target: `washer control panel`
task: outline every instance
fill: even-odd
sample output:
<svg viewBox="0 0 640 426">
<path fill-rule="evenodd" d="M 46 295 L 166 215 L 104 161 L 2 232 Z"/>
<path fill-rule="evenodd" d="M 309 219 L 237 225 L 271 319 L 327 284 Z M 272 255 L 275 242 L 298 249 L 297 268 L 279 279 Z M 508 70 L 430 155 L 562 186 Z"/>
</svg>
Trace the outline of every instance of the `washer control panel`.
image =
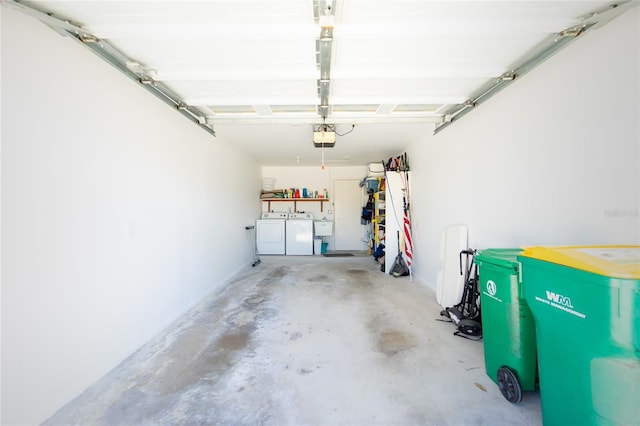
<svg viewBox="0 0 640 426">
<path fill-rule="evenodd" d="M 301 219 L 312 220 L 313 218 L 313 214 L 311 213 L 293 213 L 289 214 L 289 216 L 290 221 L 292 219 L 296 220 L 297 219 Z"/>
</svg>

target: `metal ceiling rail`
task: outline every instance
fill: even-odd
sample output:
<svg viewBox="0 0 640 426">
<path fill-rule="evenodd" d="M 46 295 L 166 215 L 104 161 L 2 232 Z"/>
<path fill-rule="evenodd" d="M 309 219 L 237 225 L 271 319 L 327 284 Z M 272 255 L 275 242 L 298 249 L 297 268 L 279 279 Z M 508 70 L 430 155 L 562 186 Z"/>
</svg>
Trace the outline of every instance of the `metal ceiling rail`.
<svg viewBox="0 0 640 426">
<path fill-rule="evenodd" d="M 320 101 L 317 110 L 318 114 L 325 120 L 330 112 L 329 98 L 330 88 L 330 74 L 333 38 L 333 24 L 335 9 L 335 0 L 313 0 L 314 18 L 321 28 L 319 38 L 316 42 L 316 53 L 317 63 L 320 73 L 320 77 L 317 82 L 317 88 Z"/>
<path fill-rule="evenodd" d="M 71 37 L 89 49 L 128 77 L 137 82 L 143 87 L 184 116 L 214 136 L 216 136 L 213 126 L 207 122 L 205 115 L 196 108 L 188 105 L 174 92 L 161 82 L 154 80 L 150 73 L 131 59 L 127 57 L 105 41 L 88 32 L 80 27 L 68 21 L 60 19 L 52 15 L 26 5 L 17 0 L 2 0 L 2 3 L 37 19 L 62 35 Z"/>
<path fill-rule="evenodd" d="M 436 126 L 434 130 L 434 135 L 443 130 L 497 93 L 505 88 L 528 72 L 532 70 L 583 34 L 592 29 L 602 26 L 633 7 L 638 5 L 637 1 L 626 0 L 620 2 L 612 3 L 598 10 L 583 16 L 578 23 L 548 37 L 527 53 L 509 71 L 480 87 L 465 103 L 453 106 L 444 112 L 444 121 Z"/>
</svg>

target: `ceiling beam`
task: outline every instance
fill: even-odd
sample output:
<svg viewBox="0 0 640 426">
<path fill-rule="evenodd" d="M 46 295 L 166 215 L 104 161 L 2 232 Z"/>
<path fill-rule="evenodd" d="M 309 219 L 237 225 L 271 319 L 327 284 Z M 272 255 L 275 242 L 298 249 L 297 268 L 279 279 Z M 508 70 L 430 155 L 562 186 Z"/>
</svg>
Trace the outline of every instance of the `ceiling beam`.
<svg viewBox="0 0 640 426">
<path fill-rule="evenodd" d="M 243 125 L 278 124 L 304 124 L 319 125 L 316 113 L 307 115 L 297 114 L 288 115 L 282 114 L 267 116 L 259 116 L 255 115 L 250 117 L 234 115 L 209 117 L 207 122 L 212 125 L 222 125 L 239 124 Z M 342 117 L 337 114 L 331 116 L 331 124 L 347 124 L 351 125 L 366 124 L 396 124 L 400 123 L 415 124 L 433 123 L 435 124 L 442 123 L 443 119 L 442 115 L 423 115 L 419 116 L 415 115 L 389 116 L 382 116 L 373 114 L 361 115 L 351 114 Z"/>
</svg>

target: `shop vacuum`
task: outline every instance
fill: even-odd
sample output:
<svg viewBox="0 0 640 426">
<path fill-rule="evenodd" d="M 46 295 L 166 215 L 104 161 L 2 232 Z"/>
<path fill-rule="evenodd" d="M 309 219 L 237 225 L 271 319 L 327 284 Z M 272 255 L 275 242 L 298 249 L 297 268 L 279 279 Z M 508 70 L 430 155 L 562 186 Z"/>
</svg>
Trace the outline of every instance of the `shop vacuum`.
<svg viewBox="0 0 640 426">
<path fill-rule="evenodd" d="M 441 311 L 440 315 L 447 318 L 445 321 L 453 322 L 456 327 L 455 335 L 474 340 L 478 340 L 482 339 L 482 331 L 480 301 L 479 280 L 477 266 L 474 261 L 476 250 L 470 249 L 460 251 L 459 255 L 460 275 L 464 275 L 464 285 L 462 297 L 460 303 Z M 463 256 L 465 259 L 465 266 L 463 270 Z"/>
</svg>

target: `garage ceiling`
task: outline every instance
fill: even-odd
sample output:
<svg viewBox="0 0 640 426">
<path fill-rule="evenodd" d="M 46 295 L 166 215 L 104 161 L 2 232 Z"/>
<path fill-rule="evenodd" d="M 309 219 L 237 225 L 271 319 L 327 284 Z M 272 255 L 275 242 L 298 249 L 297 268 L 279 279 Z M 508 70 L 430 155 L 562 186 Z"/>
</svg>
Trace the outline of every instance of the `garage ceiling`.
<svg viewBox="0 0 640 426">
<path fill-rule="evenodd" d="M 228 143 L 236 144 L 264 165 L 320 165 L 323 152 L 327 165 L 360 165 L 398 155 L 406 146 L 448 126 L 559 49 L 589 29 L 599 26 L 631 7 L 636 2 L 577 1 L 268 0 L 154 1 L 20 1 L 6 0 L 2 3 L 34 16 L 60 32 L 77 39 L 206 130 Z M 312 133 L 324 124 L 334 127 L 338 137 L 334 148 L 314 148 Z"/>
</svg>

